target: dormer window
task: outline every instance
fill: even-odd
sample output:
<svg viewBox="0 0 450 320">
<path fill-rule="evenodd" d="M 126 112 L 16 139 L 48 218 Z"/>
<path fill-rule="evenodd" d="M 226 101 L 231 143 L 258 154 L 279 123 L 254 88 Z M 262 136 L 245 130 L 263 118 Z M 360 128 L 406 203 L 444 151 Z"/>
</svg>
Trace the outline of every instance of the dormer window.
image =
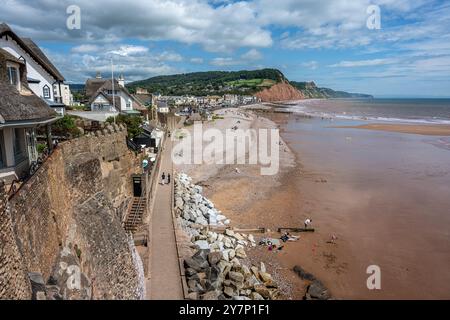
<svg viewBox="0 0 450 320">
<path fill-rule="evenodd" d="M 51 99 L 51 96 L 50 89 L 46 84 L 43 88 L 43 95 L 44 99 Z"/>
<path fill-rule="evenodd" d="M 19 83 L 18 69 L 15 67 L 9 67 L 7 68 L 8 72 L 8 76 L 9 82 L 10 84 L 15 86 L 18 87 Z"/>
</svg>

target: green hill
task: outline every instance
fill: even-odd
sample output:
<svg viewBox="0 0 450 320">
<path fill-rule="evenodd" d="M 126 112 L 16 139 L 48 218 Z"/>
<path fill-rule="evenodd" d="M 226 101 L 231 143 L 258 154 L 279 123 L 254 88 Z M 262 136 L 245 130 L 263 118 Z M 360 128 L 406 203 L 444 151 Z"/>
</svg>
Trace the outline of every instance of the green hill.
<svg viewBox="0 0 450 320">
<path fill-rule="evenodd" d="M 221 71 L 201 72 L 164 76 L 159 76 L 144 80 L 131 83 L 126 85 L 132 93 L 138 87 L 144 88 L 154 93 L 159 93 L 163 95 L 194 95 L 198 96 L 232 94 L 251 95 L 282 81 L 286 80 L 284 76 L 279 70 L 273 69 L 260 69 L 262 70 L 227 72 Z"/>
<path fill-rule="evenodd" d="M 288 81 L 281 71 L 274 69 L 248 70 L 230 72 L 222 71 L 199 72 L 155 77 L 130 83 L 127 87 L 131 93 L 134 93 L 138 87 L 147 89 L 149 92 L 175 96 L 190 95 L 198 96 L 230 94 L 249 95 L 253 95 L 276 84 L 283 82 L 289 83 L 295 88 L 299 90 L 307 99 L 314 98 L 318 99 L 337 98 L 372 98 L 371 95 L 344 92 L 326 88 L 317 87 L 314 82 L 304 82 Z M 73 85 L 73 91 L 80 90 L 85 86 L 82 85 Z"/>
</svg>

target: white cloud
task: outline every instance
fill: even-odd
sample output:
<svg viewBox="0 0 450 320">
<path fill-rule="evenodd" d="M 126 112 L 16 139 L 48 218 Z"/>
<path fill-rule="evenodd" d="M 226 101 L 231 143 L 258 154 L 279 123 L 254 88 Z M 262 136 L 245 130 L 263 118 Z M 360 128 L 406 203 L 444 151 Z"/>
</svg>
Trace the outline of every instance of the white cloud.
<svg viewBox="0 0 450 320">
<path fill-rule="evenodd" d="M 10 23 L 20 33 L 38 40 L 58 40 L 110 42 L 128 38 L 147 40 L 172 40 L 187 44 L 198 44 L 208 51 L 219 52 L 230 51 L 243 47 L 267 47 L 272 45 L 271 33 L 264 28 L 257 20 L 256 13 L 249 2 L 237 2 L 225 3 L 219 6 L 213 6 L 204 0 L 140 0 L 130 1 L 125 4 L 122 0 L 79 0 L 75 2 L 81 9 L 81 30 L 70 31 L 66 27 L 66 8 L 74 2 L 70 0 L 37 0 L 33 1 L 23 0 L 0 0 L 0 19 Z"/>
<path fill-rule="evenodd" d="M 242 62 L 232 59 L 234 58 L 229 57 L 223 58 L 225 57 L 217 57 L 219 58 L 215 58 L 210 61 L 210 64 L 214 66 L 221 66 L 219 67 L 227 66 L 231 66 L 240 64 Z"/>
<path fill-rule="evenodd" d="M 142 46 L 126 45 L 121 45 L 118 50 L 113 50 L 112 49 L 111 54 L 122 56 L 132 56 L 141 55 L 146 53 L 150 50 L 147 48 Z"/>
<path fill-rule="evenodd" d="M 84 44 L 72 48 L 71 51 L 73 53 L 81 53 L 98 52 L 100 49 L 100 47 L 96 45 L 88 44 Z"/>
<path fill-rule="evenodd" d="M 73 83 L 84 83 L 87 78 L 94 76 L 97 71 L 101 72 L 105 75 L 111 74 L 111 58 L 113 58 L 115 71 L 124 74 L 127 81 L 132 81 L 144 79 L 157 75 L 172 74 L 181 71 L 170 64 L 184 58 L 177 53 L 165 51 L 159 54 L 151 52 L 148 48 L 123 44 L 118 46 L 110 45 L 98 46 L 96 51 L 80 52 L 84 50 L 72 50 L 69 55 L 56 52 L 44 48 L 44 50 L 51 60 L 65 76 L 68 79 Z"/>
<path fill-rule="evenodd" d="M 254 49 L 250 49 L 248 52 L 244 53 L 241 57 L 243 60 L 247 60 L 251 61 L 260 60 L 264 57 L 263 56 L 258 50 Z"/>
<path fill-rule="evenodd" d="M 198 64 L 202 64 L 204 63 L 204 59 L 202 58 L 191 58 L 190 61 L 191 63 Z"/>
<path fill-rule="evenodd" d="M 319 63 L 316 61 L 307 61 L 309 62 L 305 62 L 301 64 L 302 67 L 307 68 L 312 70 L 316 70 L 319 66 Z"/>
<path fill-rule="evenodd" d="M 395 59 L 374 59 L 370 60 L 366 60 L 348 61 L 342 61 L 336 64 L 330 65 L 330 67 L 341 67 L 345 68 L 358 67 L 362 67 L 377 66 L 391 64 L 395 63 L 398 61 Z"/>
<path fill-rule="evenodd" d="M 164 51 L 160 54 L 156 55 L 156 59 L 159 61 L 178 62 L 179 62 L 183 61 L 183 57 L 179 54 L 175 52 L 165 51 Z"/>
</svg>

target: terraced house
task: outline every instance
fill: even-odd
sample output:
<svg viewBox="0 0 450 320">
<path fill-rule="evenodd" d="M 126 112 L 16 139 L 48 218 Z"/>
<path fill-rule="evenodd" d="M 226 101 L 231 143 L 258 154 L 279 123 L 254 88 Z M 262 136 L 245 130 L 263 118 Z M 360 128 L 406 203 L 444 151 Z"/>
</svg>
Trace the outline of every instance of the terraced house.
<svg viewBox="0 0 450 320">
<path fill-rule="evenodd" d="M 50 148 L 52 145 L 50 125 L 57 120 L 57 113 L 42 99 L 35 94 L 31 89 L 27 79 L 27 64 L 21 59 L 17 58 L 5 50 L 0 49 L 0 180 L 4 180 L 8 183 L 25 175 L 33 161 L 37 160 L 38 156 L 36 145 L 36 128 L 45 126 L 47 129 L 47 142 Z"/>
<path fill-rule="evenodd" d="M 43 99 L 47 105 L 56 111 L 59 115 L 65 115 L 65 106 L 64 101 L 68 103 L 71 98 L 64 98 L 68 93 L 68 85 L 64 84 L 65 79 L 63 76 L 32 39 L 19 37 L 6 23 L 0 23 L 0 47 L 21 61 L 26 65 L 28 87 L 32 90 L 34 94 Z M 17 72 L 17 69 L 12 68 L 11 71 L 13 73 Z"/>
</svg>

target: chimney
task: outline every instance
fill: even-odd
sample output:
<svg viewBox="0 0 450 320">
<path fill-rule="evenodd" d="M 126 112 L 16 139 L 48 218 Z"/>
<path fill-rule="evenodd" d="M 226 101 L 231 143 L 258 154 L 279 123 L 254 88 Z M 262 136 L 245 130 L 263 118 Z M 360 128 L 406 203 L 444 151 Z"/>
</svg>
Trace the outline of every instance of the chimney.
<svg viewBox="0 0 450 320">
<path fill-rule="evenodd" d="M 96 79 L 102 79 L 102 77 L 101 72 L 97 71 L 96 75 Z"/>
<path fill-rule="evenodd" d="M 124 74 L 121 74 L 118 80 L 118 82 L 121 87 L 125 87 L 125 79 L 123 75 Z"/>
</svg>

